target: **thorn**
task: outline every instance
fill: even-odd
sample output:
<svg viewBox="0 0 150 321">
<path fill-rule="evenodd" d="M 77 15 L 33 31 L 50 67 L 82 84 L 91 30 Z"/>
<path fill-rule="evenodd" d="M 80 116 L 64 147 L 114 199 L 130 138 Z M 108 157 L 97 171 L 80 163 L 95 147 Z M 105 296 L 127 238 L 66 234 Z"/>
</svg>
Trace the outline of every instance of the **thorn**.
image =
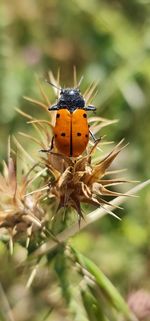
<svg viewBox="0 0 150 321">
<path fill-rule="evenodd" d="M 12 235 L 10 235 L 9 240 L 9 247 L 11 257 L 13 254 L 14 246 L 13 242 L 13 238 Z"/>
</svg>

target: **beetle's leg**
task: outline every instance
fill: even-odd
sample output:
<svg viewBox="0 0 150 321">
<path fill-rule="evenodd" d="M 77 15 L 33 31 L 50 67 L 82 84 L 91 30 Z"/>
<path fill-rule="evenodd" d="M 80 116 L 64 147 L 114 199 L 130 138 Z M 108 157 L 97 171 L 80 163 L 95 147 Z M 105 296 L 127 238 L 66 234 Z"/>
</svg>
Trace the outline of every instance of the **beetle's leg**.
<svg viewBox="0 0 150 321">
<path fill-rule="evenodd" d="M 48 109 L 50 111 L 54 110 L 55 111 L 59 109 L 58 105 L 57 104 L 55 105 L 49 106 Z"/>
<path fill-rule="evenodd" d="M 83 108 L 87 111 L 96 111 L 96 107 L 92 105 L 90 105 Z"/>
<path fill-rule="evenodd" d="M 51 151 L 54 147 L 54 136 L 53 136 L 51 141 L 50 150 Z"/>
<path fill-rule="evenodd" d="M 51 151 L 54 147 L 54 137 L 53 135 L 50 146 L 48 149 L 42 149 L 39 151 L 44 152 L 51 152 Z"/>
<path fill-rule="evenodd" d="M 89 132 L 94 141 L 95 143 L 97 139 L 96 138 L 90 129 L 89 128 Z"/>
<path fill-rule="evenodd" d="M 96 142 L 101 140 L 101 136 L 100 138 L 96 138 L 95 136 L 89 128 L 89 132 L 94 141 L 95 144 Z"/>
</svg>

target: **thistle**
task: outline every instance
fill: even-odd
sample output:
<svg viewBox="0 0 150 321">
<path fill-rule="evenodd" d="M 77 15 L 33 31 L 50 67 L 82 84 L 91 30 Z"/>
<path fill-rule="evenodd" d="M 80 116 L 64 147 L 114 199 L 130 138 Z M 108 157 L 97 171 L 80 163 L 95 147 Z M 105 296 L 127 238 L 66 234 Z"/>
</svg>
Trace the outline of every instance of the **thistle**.
<svg viewBox="0 0 150 321">
<path fill-rule="evenodd" d="M 109 179 L 107 176 L 109 174 L 108 169 L 113 161 L 125 146 L 123 144 L 123 140 L 104 157 L 99 156 L 99 160 L 94 163 L 94 157 L 103 145 L 108 144 L 102 139 L 98 139 L 96 143 L 90 142 L 85 153 L 77 158 L 69 157 L 59 154 L 55 146 L 53 150 L 44 154 L 39 153 L 38 160 L 41 168 L 47 168 L 47 175 L 43 178 L 45 179 L 43 188 L 43 199 L 49 199 L 58 204 L 58 210 L 61 208 L 73 208 L 78 213 L 79 221 L 83 218 L 82 203 L 98 206 L 105 208 L 105 204 L 111 206 L 111 202 L 108 202 L 106 198 L 119 196 L 120 195 L 127 195 L 110 190 L 108 187 L 128 182 L 127 180 L 120 178 Z M 40 149 L 48 150 L 52 139 L 52 133 L 55 120 L 55 112 L 48 112 L 48 108 L 50 104 L 49 99 L 40 83 L 38 83 L 43 100 L 38 101 L 25 96 L 25 99 L 37 106 L 43 109 L 46 115 L 46 119 L 34 119 L 30 116 L 20 111 L 19 112 L 28 119 L 28 123 L 32 124 L 39 135 L 39 138 L 32 137 L 23 133 L 20 134 L 36 143 Z M 91 117 L 88 121 L 92 129 L 93 133 L 99 135 L 99 131 L 104 127 L 114 123 L 116 120 L 108 120 L 97 116 L 95 117 Z M 87 104 L 91 103 L 96 86 L 94 83 L 85 92 L 84 97 Z M 59 79 L 56 80 L 50 72 L 50 80 L 56 87 L 60 87 Z M 58 90 L 53 86 L 54 91 L 58 94 Z M 111 211 L 107 210 L 111 214 L 115 215 Z M 42 187 L 41 186 L 39 190 L 40 192 Z"/>
<path fill-rule="evenodd" d="M 92 164 L 92 157 L 97 146 L 98 142 L 88 151 L 86 156 L 82 156 L 76 160 L 68 158 L 56 153 L 52 153 L 48 154 L 46 159 L 42 159 L 54 178 L 52 182 L 48 176 L 48 182 L 47 186 L 49 187 L 48 193 L 48 197 L 55 197 L 58 202 L 58 210 L 62 207 L 71 207 L 75 209 L 79 216 L 79 221 L 83 214 L 81 207 L 82 203 L 95 205 L 96 206 L 100 206 L 105 208 L 105 205 L 110 205 L 111 207 L 111 202 L 109 202 L 103 197 L 115 197 L 121 195 L 126 195 L 108 189 L 109 186 L 111 186 L 127 182 L 127 180 L 121 179 L 108 179 L 104 177 L 107 175 L 107 170 L 112 162 L 125 146 L 122 146 L 123 141 L 121 141 L 111 152 L 98 162 L 96 164 Z M 108 213 L 115 215 L 112 212 L 108 210 Z"/>
<path fill-rule="evenodd" d="M 50 104 L 49 99 L 40 83 L 38 82 L 43 101 L 39 101 L 26 97 L 25 98 L 36 106 L 40 107 L 44 112 L 46 117 L 42 119 L 36 119 L 29 115 L 19 110 L 20 114 L 28 119 L 28 123 L 34 127 L 38 136 L 32 136 L 25 133 L 19 133 L 34 143 L 38 146 L 36 159 L 33 159 L 23 148 L 16 138 L 14 140 L 16 146 L 31 163 L 26 174 L 21 177 L 20 184 L 17 180 L 17 176 L 16 161 L 12 159 L 9 146 L 8 164 L 4 166 L 4 173 L 0 178 L 0 191 L 1 205 L 0 228 L 4 227 L 8 231 L 11 238 L 17 238 L 20 232 L 27 235 L 27 239 L 34 231 L 39 230 L 41 231 L 43 226 L 47 227 L 47 223 L 52 217 L 52 211 L 48 208 L 54 204 L 55 210 L 57 205 L 57 211 L 62 208 L 74 209 L 77 213 L 79 222 L 84 217 L 83 213 L 82 204 L 89 204 L 103 208 L 107 205 L 107 212 L 115 216 L 108 206 L 115 208 L 118 207 L 110 203 L 109 198 L 125 195 L 109 189 L 109 187 L 128 182 L 127 180 L 120 178 L 108 178 L 109 173 L 108 169 L 113 161 L 124 147 L 123 140 L 113 148 L 111 152 L 104 157 L 98 156 L 97 161 L 95 160 L 94 156 L 101 152 L 100 147 L 107 143 L 102 139 L 98 139 L 94 144 L 91 140 L 84 154 L 75 158 L 59 154 L 55 147 L 52 152 L 42 153 L 39 149 L 47 149 L 50 145 L 53 133 L 53 128 L 55 120 L 55 112 L 50 113 L 47 108 Z M 115 122 L 97 116 L 89 118 L 89 123 L 94 134 L 99 134 L 100 129 Z M 92 98 L 96 87 L 93 83 L 86 91 L 84 95 L 87 104 L 91 103 Z M 55 80 L 50 72 L 50 79 L 55 85 L 59 86 L 59 79 Z M 38 187 L 33 184 L 38 177 Z M 36 164 L 39 167 L 37 172 Z M 31 178 L 28 177 L 32 174 Z"/>
<path fill-rule="evenodd" d="M 150 293 L 142 289 L 139 290 L 131 293 L 130 293 L 128 297 L 128 304 L 131 310 L 137 316 L 138 320 L 144 320 L 150 317 Z"/>
<path fill-rule="evenodd" d="M 39 192 L 32 195 L 26 195 L 27 190 L 30 183 L 29 173 L 22 175 L 20 183 L 17 178 L 17 174 L 16 157 L 14 160 L 10 155 L 10 142 L 9 140 L 8 154 L 8 158 L 7 165 L 4 161 L 3 170 L 3 174 L 0 174 L 0 228 L 4 230 L 9 237 L 10 241 L 10 248 L 12 253 L 13 247 L 13 239 L 22 239 L 23 234 L 27 240 L 27 245 L 30 237 L 37 231 L 42 230 L 42 224 L 44 213 L 44 211 L 40 205 L 39 202 L 42 193 Z"/>
</svg>

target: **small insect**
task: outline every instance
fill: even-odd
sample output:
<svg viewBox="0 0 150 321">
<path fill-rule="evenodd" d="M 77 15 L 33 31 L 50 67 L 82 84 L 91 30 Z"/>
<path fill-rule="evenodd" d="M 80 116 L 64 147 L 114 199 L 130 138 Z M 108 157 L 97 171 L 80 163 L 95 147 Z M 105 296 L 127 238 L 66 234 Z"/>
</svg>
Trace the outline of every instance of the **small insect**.
<svg viewBox="0 0 150 321">
<path fill-rule="evenodd" d="M 60 97 L 57 103 L 48 108 L 50 112 L 51 111 L 57 111 L 56 116 L 56 120 L 55 125 L 53 130 L 54 136 L 53 136 L 50 148 L 47 150 L 42 150 L 47 152 L 52 150 L 55 145 L 59 153 L 63 154 L 70 157 L 76 157 L 82 154 L 86 148 L 89 140 L 90 134 L 95 142 L 96 139 L 91 131 L 90 131 L 87 119 L 87 111 L 95 111 L 97 107 L 90 105 L 85 107 L 85 101 L 83 97 L 80 92 L 79 84 L 77 88 L 64 88 L 66 89 L 59 88 L 53 84 L 47 81 L 50 84 L 60 90 Z"/>
</svg>

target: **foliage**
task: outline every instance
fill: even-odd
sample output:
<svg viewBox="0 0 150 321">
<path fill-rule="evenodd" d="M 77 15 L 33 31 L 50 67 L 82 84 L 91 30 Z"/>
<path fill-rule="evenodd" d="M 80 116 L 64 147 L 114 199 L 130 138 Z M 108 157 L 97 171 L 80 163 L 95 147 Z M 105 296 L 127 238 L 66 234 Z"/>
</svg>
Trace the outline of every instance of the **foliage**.
<svg viewBox="0 0 150 321">
<path fill-rule="evenodd" d="M 88 1 L 83 0 L 59 1 L 24 1 L 14 0 L 0 3 L 0 81 L 0 107 L 1 115 L 0 138 L 0 159 L 6 159 L 8 135 L 15 134 L 17 144 L 21 144 L 28 153 L 31 158 L 38 157 L 38 146 L 25 137 L 16 134 L 20 131 L 34 137 L 34 130 L 30 124 L 25 124 L 24 119 L 17 113 L 15 106 L 34 118 L 30 120 L 43 118 L 43 111 L 21 97 L 28 96 L 39 101 L 39 92 L 37 88 L 34 74 L 43 79 L 48 70 L 52 69 L 55 74 L 59 66 L 61 70 L 61 84 L 69 86 L 73 84 L 72 78 L 73 65 L 77 67 L 78 79 L 83 73 L 84 79 L 80 87 L 83 93 L 89 83 L 98 81 L 98 91 L 93 101 L 97 109 L 95 116 L 112 119 L 119 119 L 118 123 L 110 126 L 101 128 L 100 135 L 107 135 L 107 140 L 118 142 L 124 137 L 126 142 L 130 142 L 129 146 L 122 151 L 112 170 L 129 167 L 128 174 L 124 173 L 125 179 L 146 180 L 149 176 L 149 142 L 150 138 L 149 119 L 150 114 L 149 101 L 149 86 L 150 82 L 149 61 L 150 40 L 149 21 L 149 0 L 115 1 Z M 13 320 L 13 315 L 17 321 L 28 320 L 100 320 L 115 319 L 119 316 L 113 308 L 111 317 L 99 303 L 101 295 L 95 286 L 87 284 L 84 276 L 74 270 L 80 262 L 76 262 L 74 266 L 66 248 L 53 247 L 45 256 L 27 258 L 27 252 L 24 241 L 15 244 L 13 257 L 9 257 L 6 243 L 7 237 L 3 235 L 0 245 L 0 262 L 1 266 L 0 277 L 2 284 L 0 291 L 0 296 L 3 308 L 0 312 L 0 320 Z M 115 210 L 116 215 L 122 216 L 122 221 L 118 221 L 106 216 L 104 220 L 98 220 L 71 239 L 71 244 L 78 254 L 83 253 L 83 261 L 86 256 L 99 267 L 116 286 L 127 301 L 127 296 L 137 289 L 144 288 L 148 291 L 150 286 L 149 258 L 150 214 L 149 210 L 150 206 L 149 189 L 145 188 L 138 199 L 128 199 L 123 213 L 120 209 Z M 61 221 L 59 214 L 54 222 L 55 229 L 58 221 L 63 223 L 57 227 L 59 231 L 64 230 L 66 226 L 72 224 L 76 217 L 69 217 L 68 221 Z M 54 102 L 55 96 L 50 88 L 42 82 L 49 101 Z M 34 251 L 39 240 L 36 233 L 39 227 L 34 230 L 35 242 L 30 243 L 30 252 Z M 19 161 L 23 166 L 23 171 L 26 172 L 31 159 L 25 162 Z M 51 228 L 46 236 L 52 243 L 53 234 Z M 119 192 L 125 193 L 125 189 L 119 185 Z M 22 173 L 21 165 L 18 169 L 18 177 Z M 103 148 L 107 153 L 108 147 L 104 144 Z M 89 207 L 84 206 L 84 210 L 89 212 Z M 43 214 L 40 210 L 40 219 L 43 220 Z M 35 206 L 36 212 L 39 218 L 39 210 Z M 27 220 L 23 228 L 29 225 Z M 12 309 L 12 316 L 9 308 L 9 304 Z M 37 172 L 42 170 L 37 167 Z M 137 305 L 132 302 L 132 307 Z M 52 213 L 56 209 L 52 207 Z M 38 177 L 35 186 L 38 182 Z"/>
</svg>

